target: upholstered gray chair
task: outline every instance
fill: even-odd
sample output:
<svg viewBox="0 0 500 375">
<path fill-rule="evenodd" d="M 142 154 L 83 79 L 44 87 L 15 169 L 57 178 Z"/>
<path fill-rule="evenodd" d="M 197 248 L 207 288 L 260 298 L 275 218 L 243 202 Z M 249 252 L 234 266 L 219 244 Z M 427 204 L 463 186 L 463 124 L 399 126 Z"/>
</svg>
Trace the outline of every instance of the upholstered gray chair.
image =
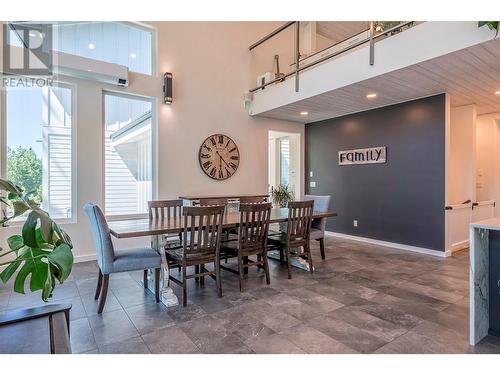
<svg viewBox="0 0 500 375">
<path fill-rule="evenodd" d="M 146 276 L 147 269 L 155 269 L 155 290 L 156 302 L 159 302 L 159 285 L 160 277 L 161 257 L 154 249 L 146 247 L 142 248 L 127 249 L 115 250 L 113 245 L 109 228 L 103 213 L 99 207 L 92 203 L 87 203 L 84 208 L 89 218 L 96 249 L 97 260 L 99 268 L 98 282 L 95 295 L 95 301 L 101 296 L 98 308 L 98 314 L 102 313 L 106 301 L 109 279 L 109 275 L 113 273 L 144 270 Z M 144 287 L 147 288 L 147 277 L 144 277 Z"/>
<path fill-rule="evenodd" d="M 326 225 L 327 218 L 321 218 L 317 219 L 313 219 L 311 226 L 310 239 L 316 240 L 320 242 L 320 248 L 321 256 L 324 261 L 325 257 L 324 242 L 324 237 Z M 330 202 L 331 196 L 305 195 L 303 200 L 314 200 L 314 211 L 328 211 Z"/>
</svg>

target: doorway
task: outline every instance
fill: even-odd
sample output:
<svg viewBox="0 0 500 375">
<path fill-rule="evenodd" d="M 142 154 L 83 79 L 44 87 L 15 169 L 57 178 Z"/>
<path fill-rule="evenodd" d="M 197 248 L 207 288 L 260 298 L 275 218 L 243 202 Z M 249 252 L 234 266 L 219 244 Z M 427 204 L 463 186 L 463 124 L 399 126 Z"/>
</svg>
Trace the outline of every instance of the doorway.
<svg viewBox="0 0 500 375">
<path fill-rule="evenodd" d="M 272 187 L 277 187 L 281 185 L 288 186 L 293 193 L 296 199 L 300 199 L 302 193 L 300 179 L 300 162 L 301 142 L 300 133 L 293 133 L 276 131 L 270 130 L 268 138 L 268 188 L 270 192 Z"/>
</svg>

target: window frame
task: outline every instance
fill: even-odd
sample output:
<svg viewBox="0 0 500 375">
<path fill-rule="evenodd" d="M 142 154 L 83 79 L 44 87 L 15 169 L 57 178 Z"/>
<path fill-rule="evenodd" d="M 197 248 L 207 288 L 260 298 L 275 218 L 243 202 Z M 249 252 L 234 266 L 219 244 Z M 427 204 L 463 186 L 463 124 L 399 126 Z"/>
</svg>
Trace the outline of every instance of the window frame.
<svg viewBox="0 0 500 375">
<path fill-rule="evenodd" d="M 77 206 L 77 118 L 76 85 L 63 80 L 53 80 L 53 87 L 61 87 L 71 90 L 71 179 L 71 216 L 68 218 L 52 218 L 57 224 L 73 224 L 77 223 L 77 217 L 78 213 Z M 7 117 L 7 87 L 1 87 L 0 93 L 0 174 L 3 178 L 7 178 L 7 150 L 8 146 L 7 141 L 8 130 Z M 14 220 L 10 222 L 10 226 L 20 226 L 24 225 L 24 220 Z"/>
<path fill-rule="evenodd" d="M 158 194 L 158 149 L 157 145 L 158 139 L 158 127 L 157 110 L 158 102 L 157 98 L 134 93 L 107 89 L 103 89 L 101 93 L 101 138 L 102 144 L 101 148 L 102 156 L 102 195 L 103 209 L 106 220 L 112 221 L 149 218 L 148 213 L 126 214 L 107 215 L 106 210 L 106 160 L 105 155 L 106 151 L 105 136 L 105 99 L 106 95 L 116 96 L 128 99 L 133 99 L 151 102 L 151 125 L 152 147 L 152 199 L 156 199 Z"/>
</svg>

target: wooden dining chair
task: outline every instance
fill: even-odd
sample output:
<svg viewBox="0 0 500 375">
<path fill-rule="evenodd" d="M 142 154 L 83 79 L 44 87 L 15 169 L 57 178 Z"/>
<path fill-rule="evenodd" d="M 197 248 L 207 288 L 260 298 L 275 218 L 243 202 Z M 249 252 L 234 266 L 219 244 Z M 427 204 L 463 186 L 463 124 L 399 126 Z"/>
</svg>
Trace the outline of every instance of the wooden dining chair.
<svg viewBox="0 0 500 375">
<path fill-rule="evenodd" d="M 183 200 L 179 199 L 172 200 L 162 200 L 148 201 L 149 220 L 158 219 L 156 218 L 170 220 L 171 218 L 180 217 L 182 212 Z"/>
<path fill-rule="evenodd" d="M 270 242 L 273 244 L 279 243 L 280 251 L 286 251 L 288 274 L 288 278 L 291 279 L 291 258 L 307 257 L 309 264 L 310 273 L 313 273 L 313 266 L 309 240 L 310 240 L 310 233 L 314 203 L 313 199 L 308 201 L 291 201 L 288 205 L 287 233 L 277 238 L 270 238 Z"/>
<path fill-rule="evenodd" d="M 238 242 L 230 242 L 222 245 L 221 249 L 221 253 L 227 253 L 238 258 L 238 270 L 236 271 L 228 267 L 220 266 L 224 270 L 239 274 L 239 283 L 240 293 L 242 290 L 242 286 L 244 270 L 251 266 L 263 267 L 265 271 L 267 285 L 270 283 L 269 269 L 267 255 L 267 244 L 270 216 L 272 205 L 271 203 L 265 203 L 257 204 L 240 204 L 239 213 Z M 248 256 L 257 256 L 257 261 L 249 261 Z"/>
<path fill-rule="evenodd" d="M 169 274 L 169 279 L 183 288 L 183 306 L 187 305 L 187 281 L 191 278 L 199 278 L 201 284 L 204 284 L 204 276 L 211 276 L 216 282 L 219 297 L 222 297 L 222 288 L 220 276 L 220 245 L 224 212 L 224 206 L 207 206 L 205 207 L 184 207 L 183 212 L 183 219 L 184 223 L 183 232 L 183 244 L 181 249 L 166 249 L 166 254 L 167 260 L 172 262 L 176 265 L 182 266 L 181 281 Z M 195 265 L 194 273 L 187 275 L 187 268 Z M 205 266 L 210 263 L 214 263 L 214 271 L 209 271 Z"/>
<path fill-rule="evenodd" d="M 242 204 L 248 204 L 265 203 L 266 201 L 266 197 L 264 196 L 244 196 L 239 198 L 239 203 Z"/>
</svg>

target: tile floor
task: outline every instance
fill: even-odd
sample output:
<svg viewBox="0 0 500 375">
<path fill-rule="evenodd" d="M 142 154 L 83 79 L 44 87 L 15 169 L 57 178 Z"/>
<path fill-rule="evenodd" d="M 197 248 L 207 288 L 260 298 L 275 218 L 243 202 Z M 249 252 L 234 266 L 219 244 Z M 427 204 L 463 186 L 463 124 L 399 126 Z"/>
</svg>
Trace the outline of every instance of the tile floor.
<svg viewBox="0 0 500 375">
<path fill-rule="evenodd" d="M 317 245 L 312 248 L 316 270 L 314 276 L 294 268 L 292 281 L 287 279 L 285 267 L 271 260 L 271 285 L 267 286 L 262 271 L 251 268 L 242 294 L 238 290 L 237 275 L 223 273 L 224 298 L 217 298 L 214 282 L 209 278 L 203 287 L 193 281 L 189 286 L 187 307 L 167 308 L 154 302 L 154 297 L 139 285 L 143 273 L 137 272 L 110 275 L 110 290 L 104 313 L 97 316 L 97 303 L 93 298 L 96 283 L 97 267 L 95 262 L 75 264 L 70 280 L 56 287 L 53 301 L 72 303 L 71 320 L 71 338 L 73 353 L 500 353 L 500 339 L 488 336 L 476 347 L 468 346 L 468 252 L 446 259 L 333 238 L 327 238 L 327 261 L 321 261 Z M 39 294 L 21 295 L 9 292 L 11 286 L 0 286 L 0 312 L 41 304 Z M 179 290 L 175 285 L 174 289 L 179 296 Z"/>
</svg>

